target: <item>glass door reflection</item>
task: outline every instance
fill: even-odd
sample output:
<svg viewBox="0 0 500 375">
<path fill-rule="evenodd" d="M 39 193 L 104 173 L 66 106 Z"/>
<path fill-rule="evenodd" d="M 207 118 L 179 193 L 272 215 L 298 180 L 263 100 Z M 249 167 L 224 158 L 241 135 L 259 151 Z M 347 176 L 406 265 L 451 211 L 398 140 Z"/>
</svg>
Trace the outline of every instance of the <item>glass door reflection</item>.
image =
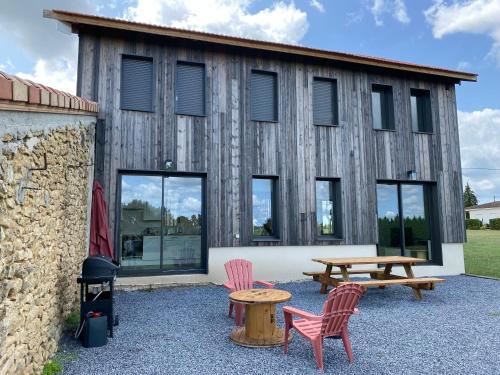
<svg viewBox="0 0 500 375">
<path fill-rule="evenodd" d="M 431 260 L 431 240 L 430 225 L 428 205 L 427 190 L 421 185 L 402 185 L 401 190 L 403 214 L 405 243 L 404 250 L 404 255 L 418 258 Z"/>
<path fill-rule="evenodd" d="M 429 185 L 421 184 L 390 184 L 378 183 L 377 190 L 378 232 L 379 236 L 378 243 L 378 254 L 382 256 L 389 255 L 398 255 L 409 256 L 432 261 L 432 242 L 430 212 L 431 195 Z"/>
<path fill-rule="evenodd" d="M 378 245 L 379 256 L 392 256 L 401 255 L 401 235 L 399 210 L 398 191 L 398 186 L 389 184 L 377 184 L 378 219 L 379 239 Z"/>
<path fill-rule="evenodd" d="M 187 177 L 169 176 L 164 178 L 164 228 L 163 247 L 162 268 L 168 270 L 180 270 L 199 269 L 203 268 L 202 251 L 203 213 L 202 207 L 203 197 L 202 193 L 203 181 L 201 177 Z"/>
<path fill-rule="evenodd" d="M 121 250 L 121 265 L 124 270 L 131 269 L 160 269 L 160 256 L 161 248 L 160 244 L 161 232 L 162 186 L 162 180 L 161 176 L 153 176 L 123 175 L 121 182 L 120 242 Z"/>
</svg>

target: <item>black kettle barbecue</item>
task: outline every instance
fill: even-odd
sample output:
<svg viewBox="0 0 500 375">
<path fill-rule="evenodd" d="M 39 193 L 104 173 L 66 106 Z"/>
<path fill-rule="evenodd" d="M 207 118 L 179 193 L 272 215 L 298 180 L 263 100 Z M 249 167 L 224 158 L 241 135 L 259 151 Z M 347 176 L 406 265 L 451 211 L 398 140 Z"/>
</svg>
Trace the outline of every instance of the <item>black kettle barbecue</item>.
<svg viewBox="0 0 500 375">
<path fill-rule="evenodd" d="M 104 256 L 90 256 L 83 261 L 81 276 L 76 279 L 80 286 L 80 333 L 84 328 L 85 320 L 89 313 L 94 313 L 98 312 L 107 316 L 107 326 L 110 337 L 113 337 L 113 326 L 118 325 L 118 316 L 114 314 L 113 304 L 114 284 L 116 277 L 116 273 L 120 267 L 111 259 Z M 93 285 L 92 290 L 89 291 L 89 285 Z"/>
</svg>

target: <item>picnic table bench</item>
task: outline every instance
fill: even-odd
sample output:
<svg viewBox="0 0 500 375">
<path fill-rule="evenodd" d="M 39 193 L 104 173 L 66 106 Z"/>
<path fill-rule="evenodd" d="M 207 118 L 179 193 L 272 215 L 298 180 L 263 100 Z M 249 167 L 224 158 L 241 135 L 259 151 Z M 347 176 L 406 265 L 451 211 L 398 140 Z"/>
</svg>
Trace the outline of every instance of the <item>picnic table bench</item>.
<svg viewBox="0 0 500 375">
<path fill-rule="evenodd" d="M 421 300 L 422 296 L 421 290 L 433 290 L 435 283 L 444 282 L 444 279 L 432 277 L 416 278 L 413 273 L 412 266 L 418 263 L 426 262 L 427 261 L 419 258 L 396 256 L 378 256 L 374 257 L 331 258 L 316 258 L 311 260 L 326 265 L 325 271 L 302 272 L 305 276 L 313 276 L 313 280 L 321 283 L 320 293 L 326 294 L 329 285 L 335 287 L 353 282 L 362 286 L 366 289 L 368 287 L 377 286 L 380 288 L 391 285 L 404 285 L 412 288 L 416 299 Z M 369 274 L 372 280 L 360 281 L 351 281 L 348 275 L 358 275 L 361 274 Z M 404 267 L 406 273 L 406 277 L 392 274 L 392 269 L 394 265 L 400 265 Z M 352 269 L 352 265 L 378 265 L 381 264 L 385 265 L 385 268 L 363 269 Z M 338 267 L 341 271 L 332 271 L 332 267 Z M 331 277 L 340 274 L 342 278 Z"/>
</svg>

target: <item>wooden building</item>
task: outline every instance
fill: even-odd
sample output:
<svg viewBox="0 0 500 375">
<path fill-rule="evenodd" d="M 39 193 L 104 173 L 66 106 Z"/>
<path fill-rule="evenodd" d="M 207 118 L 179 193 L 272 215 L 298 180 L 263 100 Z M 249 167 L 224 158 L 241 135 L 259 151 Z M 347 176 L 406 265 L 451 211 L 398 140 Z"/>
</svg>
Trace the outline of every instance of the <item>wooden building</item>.
<svg viewBox="0 0 500 375">
<path fill-rule="evenodd" d="M 222 281 L 224 260 L 242 257 L 253 261 L 258 275 L 273 280 L 297 279 L 310 265 L 311 256 L 356 256 L 382 254 L 405 254 L 427 259 L 429 263 L 417 269 L 417 274 L 455 274 L 463 272 L 464 219 L 455 84 L 476 79 L 474 74 L 389 60 L 143 24 L 55 10 L 44 15 L 68 24 L 79 37 L 78 95 L 100 103 L 95 175 L 104 186 L 109 207 L 109 222 L 114 238 L 117 259 L 122 263 L 122 275 L 165 275 L 164 280 Z"/>
</svg>

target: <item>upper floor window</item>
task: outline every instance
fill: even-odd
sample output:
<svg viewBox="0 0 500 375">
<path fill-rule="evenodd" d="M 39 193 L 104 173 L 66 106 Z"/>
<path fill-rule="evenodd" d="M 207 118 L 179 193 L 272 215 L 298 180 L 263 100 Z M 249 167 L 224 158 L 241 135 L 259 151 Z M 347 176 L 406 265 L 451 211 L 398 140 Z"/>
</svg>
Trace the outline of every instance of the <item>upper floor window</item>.
<svg viewBox="0 0 500 375">
<path fill-rule="evenodd" d="M 432 122 L 431 104 L 430 97 L 430 90 L 411 89 L 411 112 L 412 128 L 414 132 L 423 132 L 430 133 L 433 131 Z"/>
<path fill-rule="evenodd" d="M 268 72 L 252 70 L 251 75 L 251 120 L 258 121 L 278 121 L 277 74 L 272 72 Z"/>
<path fill-rule="evenodd" d="M 317 234 L 319 236 L 342 238 L 341 217 L 341 198 L 340 179 L 316 179 L 316 212 Z"/>
<path fill-rule="evenodd" d="M 176 72 L 175 95 L 175 108 L 176 114 L 199 116 L 205 116 L 205 65 L 203 64 L 187 62 L 177 62 Z"/>
<path fill-rule="evenodd" d="M 252 216 L 253 236 L 254 238 L 271 237 L 277 238 L 278 237 L 277 190 L 277 186 L 278 178 L 256 177 L 252 178 Z"/>
<path fill-rule="evenodd" d="M 313 123 L 316 125 L 338 125 L 338 111 L 337 88 L 337 81 L 333 79 L 328 79 L 315 77 L 313 80 Z"/>
<path fill-rule="evenodd" d="M 121 84 L 120 91 L 121 95 L 120 104 L 120 109 L 129 110 L 151 112 L 153 111 L 153 93 L 154 89 L 153 78 L 153 59 L 149 57 L 122 55 L 121 76 Z"/>
<path fill-rule="evenodd" d="M 394 116 L 392 87 L 390 86 L 374 84 L 372 87 L 372 111 L 373 127 L 374 129 L 389 130 L 395 130 Z"/>
</svg>

